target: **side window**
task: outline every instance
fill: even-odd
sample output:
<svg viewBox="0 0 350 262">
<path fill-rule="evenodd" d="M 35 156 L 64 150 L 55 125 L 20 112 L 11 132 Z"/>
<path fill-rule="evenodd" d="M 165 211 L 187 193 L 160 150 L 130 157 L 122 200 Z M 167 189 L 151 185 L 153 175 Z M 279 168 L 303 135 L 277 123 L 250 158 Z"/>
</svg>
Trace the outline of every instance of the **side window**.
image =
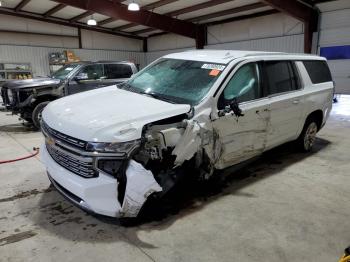
<svg viewBox="0 0 350 262">
<path fill-rule="evenodd" d="M 303 63 L 308 73 L 313 84 L 328 82 L 332 81 L 332 77 L 326 61 L 303 61 Z"/>
<path fill-rule="evenodd" d="M 297 75 L 295 69 L 290 61 L 265 61 L 264 66 L 266 75 L 266 79 L 264 82 L 264 84 L 266 95 L 270 95 L 275 94 L 287 92 L 299 89 L 299 83 Z"/>
<path fill-rule="evenodd" d="M 235 98 L 237 98 L 238 102 L 243 102 L 252 100 L 260 98 L 262 96 L 261 91 L 259 77 L 259 71 L 257 63 L 250 63 L 245 65 L 244 65 L 236 71 L 236 72 L 228 83 L 224 90 L 219 99 L 219 109 L 223 108 L 228 104 Z"/>
<path fill-rule="evenodd" d="M 131 68 L 130 65 L 126 64 L 105 64 L 105 71 L 106 79 L 111 79 L 126 78 L 130 78 L 133 73 Z"/>
<path fill-rule="evenodd" d="M 103 66 L 100 64 L 91 64 L 93 65 L 88 65 L 84 67 L 83 68 L 78 74 L 78 76 L 85 80 L 94 80 L 101 79 L 102 76 L 103 78 Z"/>
</svg>

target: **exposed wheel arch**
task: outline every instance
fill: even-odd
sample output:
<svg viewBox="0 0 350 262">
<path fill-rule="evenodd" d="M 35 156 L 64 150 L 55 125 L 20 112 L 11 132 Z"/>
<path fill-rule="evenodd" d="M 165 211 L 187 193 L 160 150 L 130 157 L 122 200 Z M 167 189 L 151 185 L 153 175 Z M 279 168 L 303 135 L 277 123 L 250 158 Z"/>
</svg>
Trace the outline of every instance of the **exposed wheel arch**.
<svg viewBox="0 0 350 262">
<path fill-rule="evenodd" d="M 48 102 L 46 101 L 50 102 L 59 98 L 60 97 L 58 97 L 51 95 L 41 95 L 43 96 L 38 96 L 33 104 L 33 108 L 34 108 L 39 104 L 43 102 Z"/>
<path fill-rule="evenodd" d="M 320 130 L 322 126 L 323 120 L 323 111 L 319 109 L 314 111 L 309 114 L 305 121 L 306 122 L 310 119 L 314 119 L 316 122 L 318 130 Z"/>
</svg>

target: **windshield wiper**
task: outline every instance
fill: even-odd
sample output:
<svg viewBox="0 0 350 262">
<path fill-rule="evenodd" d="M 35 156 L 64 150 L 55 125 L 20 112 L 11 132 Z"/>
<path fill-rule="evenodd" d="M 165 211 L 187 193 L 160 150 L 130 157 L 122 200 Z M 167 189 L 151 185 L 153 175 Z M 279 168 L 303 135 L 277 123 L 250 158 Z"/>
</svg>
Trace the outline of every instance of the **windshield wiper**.
<svg viewBox="0 0 350 262">
<path fill-rule="evenodd" d="M 151 92 L 147 92 L 139 90 L 135 88 L 126 82 L 123 83 L 117 86 L 119 88 L 136 93 L 143 95 L 149 96 L 156 99 L 164 101 L 175 104 L 177 103 L 172 100 L 173 99 L 168 98 L 165 96 L 157 93 Z"/>
<path fill-rule="evenodd" d="M 151 92 L 147 93 L 148 92 L 142 92 L 136 91 L 137 93 L 153 97 L 153 98 L 161 100 L 167 102 L 175 104 L 177 104 L 172 100 L 163 95 L 156 93 Z"/>
<path fill-rule="evenodd" d="M 117 84 L 117 87 L 121 89 L 125 89 L 124 90 L 126 89 L 130 89 L 131 86 L 126 82 L 124 82 L 120 84 Z"/>
</svg>

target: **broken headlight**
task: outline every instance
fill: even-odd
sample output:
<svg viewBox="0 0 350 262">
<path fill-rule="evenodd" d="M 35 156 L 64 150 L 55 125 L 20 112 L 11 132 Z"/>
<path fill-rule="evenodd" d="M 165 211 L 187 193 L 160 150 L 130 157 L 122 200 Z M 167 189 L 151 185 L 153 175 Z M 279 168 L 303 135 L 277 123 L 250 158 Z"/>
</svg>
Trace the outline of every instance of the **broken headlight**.
<svg viewBox="0 0 350 262">
<path fill-rule="evenodd" d="M 140 146 L 141 140 L 131 140 L 133 141 L 123 142 L 105 143 L 93 142 L 89 142 L 87 145 L 87 151 L 97 152 L 104 153 L 116 153 L 129 154 L 134 150 Z"/>
<path fill-rule="evenodd" d="M 116 176 L 123 163 L 123 161 L 122 160 L 110 159 L 99 159 L 98 162 L 97 166 L 99 170 L 100 170 L 111 175 Z"/>
</svg>

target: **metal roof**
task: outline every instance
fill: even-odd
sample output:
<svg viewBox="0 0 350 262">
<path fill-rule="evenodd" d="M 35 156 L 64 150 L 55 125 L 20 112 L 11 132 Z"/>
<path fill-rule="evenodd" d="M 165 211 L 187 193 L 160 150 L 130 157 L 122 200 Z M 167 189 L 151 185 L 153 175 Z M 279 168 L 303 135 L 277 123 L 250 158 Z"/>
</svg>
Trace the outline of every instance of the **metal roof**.
<svg viewBox="0 0 350 262">
<path fill-rule="evenodd" d="M 105 10 L 103 14 L 88 9 L 92 5 L 97 6 L 105 3 L 125 8 L 131 0 L 91 0 L 87 1 L 81 0 L 66 1 L 58 0 L 53 1 L 49 0 L 2 0 L 2 6 L 0 9 L 0 14 L 15 15 L 39 20 L 67 25 L 109 33 L 138 38 L 142 38 L 161 33 L 165 31 L 172 32 L 172 25 L 162 26 L 170 30 L 162 30 L 121 19 L 113 18 L 107 15 L 111 10 Z M 280 12 L 263 1 L 255 0 L 151 0 L 134 0 L 141 5 L 141 11 L 150 16 L 162 15 L 164 17 L 174 18 L 181 21 L 196 24 L 208 24 L 217 23 L 231 19 L 265 15 Z M 312 6 L 316 3 L 328 1 L 330 0 L 302 0 L 303 4 Z M 91 27 L 86 25 L 87 20 L 92 16 L 99 24 L 95 27 Z M 133 16 L 141 15 L 140 12 L 133 12 L 125 11 L 134 14 L 127 14 Z M 77 4 L 78 6 L 87 8 L 77 8 Z"/>
</svg>

